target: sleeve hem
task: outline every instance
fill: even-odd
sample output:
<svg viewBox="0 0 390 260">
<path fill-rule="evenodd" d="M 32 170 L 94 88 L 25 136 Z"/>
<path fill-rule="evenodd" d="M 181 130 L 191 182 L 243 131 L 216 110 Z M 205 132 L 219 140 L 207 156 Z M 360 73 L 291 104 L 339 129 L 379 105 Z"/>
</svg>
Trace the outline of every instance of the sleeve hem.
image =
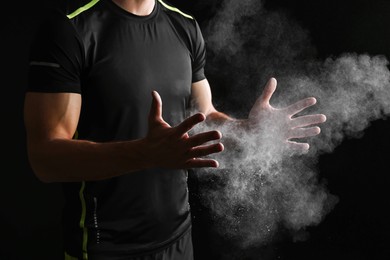
<svg viewBox="0 0 390 260">
<path fill-rule="evenodd" d="M 206 79 L 205 75 L 203 73 L 201 74 L 194 74 L 192 77 L 192 83 L 193 83 Z"/>
<path fill-rule="evenodd" d="M 55 87 L 54 89 L 53 85 L 48 86 L 42 85 L 38 87 L 31 87 L 27 88 L 26 92 L 32 92 L 51 93 L 76 93 L 81 94 L 80 86 L 76 85 L 70 86 L 63 86 L 55 85 Z"/>
</svg>

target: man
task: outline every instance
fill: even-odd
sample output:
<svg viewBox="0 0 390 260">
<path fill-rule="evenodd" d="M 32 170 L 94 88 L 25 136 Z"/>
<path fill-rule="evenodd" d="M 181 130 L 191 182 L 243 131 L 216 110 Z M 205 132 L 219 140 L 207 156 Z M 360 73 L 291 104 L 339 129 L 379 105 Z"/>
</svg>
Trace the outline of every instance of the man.
<svg viewBox="0 0 390 260">
<path fill-rule="evenodd" d="M 266 115 L 285 119 L 286 145 L 303 150 L 308 150 L 308 143 L 289 142 L 291 138 L 302 138 L 319 134 L 319 127 L 311 125 L 323 123 L 326 117 L 320 114 L 298 117 L 292 120 L 293 115 L 316 103 L 314 98 L 304 99 L 285 109 L 276 109 L 270 106 L 269 101 L 276 87 L 276 79 L 270 79 L 263 93 L 254 106 L 247 120 L 236 120 L 215 109 L 212 103 L 210 86 L 204 74 L 205 56 L 205 44 L 197 22 L 193 17 L 160 0 L 94 0 L 67 15 L 60 12 L 52 14 L 38 34 L 31 50 L 29 86 L 25 98 L 25 120 L 29 161 L 36 175 L 42 182 L 62 182 L 66 201 L 64 211 L 64 243 L 65 259 L 193 259 L 190 214 L 187 185 L 187 168 L 218 167 L 218 162 L 209 155 L 222 152 L 224 147 L 220 140 L 223 134 L 214 129 L 193 135 L 188 133 L 192 128 L 206 120 L 220 124 L 227 122 L 240 124 L 247 128 L 254 125 Z M 191 116 L 186 116 L 191 103 L 199 112 Z"/>
</svg>

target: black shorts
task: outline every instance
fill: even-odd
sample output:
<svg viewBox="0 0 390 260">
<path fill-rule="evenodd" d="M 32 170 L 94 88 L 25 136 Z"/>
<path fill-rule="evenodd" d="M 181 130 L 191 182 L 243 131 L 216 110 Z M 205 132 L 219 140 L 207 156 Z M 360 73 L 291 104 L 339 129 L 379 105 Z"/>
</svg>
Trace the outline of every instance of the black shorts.
<svg viewBox="0 0 390 260">
<path fill-rule="evenodd" d="M 190 228 L 183 236 L 170 246 L 159 251 L 148 254 L 125 258 L 121 257 L 113 257 L 115 258 L 105 256 L 97 255 L 89 255 L 88 260 L 194 260 L 193 254 L 192 235 Z M 66 254 L 65 260 L 82 260 L 70 256 Z"/>
<path fill-rule="evenodd" d="M 194 259 L 193 254 L 193 250 L 191 230 L 189 230 L 182 237 L 173 244 L 170 246 L 158 252 L 146 255 L 129 258 L 129 260 L 192 260 Z"/>
</svg>

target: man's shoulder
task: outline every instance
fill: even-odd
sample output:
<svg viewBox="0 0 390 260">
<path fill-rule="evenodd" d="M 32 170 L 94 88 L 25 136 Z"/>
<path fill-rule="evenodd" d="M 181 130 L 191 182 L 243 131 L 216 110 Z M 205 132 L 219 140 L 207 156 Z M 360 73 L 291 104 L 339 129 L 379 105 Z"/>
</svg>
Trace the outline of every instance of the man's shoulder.
<svg viewBox="0 0 390 260">
<path fill-rule="evenodd" d="M 178 33 L 189 40 L 192 41 L 196 39 L 198 34 L 199 28 L 196 18 L 187 12 L 181 10 L 173 5 L 171 5 L 168 1 L 164 0 L 156 0 L 160 5 L 162 10 L 166 15 L 175 27 Z"/>
<path fill-rule="evenodd" d="M 186 11 L 183 11 L 170 3 L 169 1 L 163 0 L 157 0 L 157 1 L 161 6 L 162 10 L 169 16 L 174 19 L 184 24 L 193 24 L 195 21 L 195 17 Z"/>
</svg>

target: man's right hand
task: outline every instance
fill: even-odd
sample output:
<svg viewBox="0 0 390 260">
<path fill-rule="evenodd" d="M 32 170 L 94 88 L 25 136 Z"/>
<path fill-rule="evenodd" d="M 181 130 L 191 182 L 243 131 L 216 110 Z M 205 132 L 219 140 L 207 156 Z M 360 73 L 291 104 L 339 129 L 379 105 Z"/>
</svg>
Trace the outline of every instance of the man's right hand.
<svg viewBox="0 0 390 260">
<path fill-rule="evenodd" d="M 153 98 L 149 116 L 149 128 L 147 136 L 144 140 L 145 144 L 145 151 L 151 159 L 155 167 L 180 169 L 207 167 L 219 167 L 218 161 L 207 158 L 201 158 L 211 154 L 223 151 L 224 147 L 222 143 L 205 144 L 208 142 L 221 139 L 222 135 L 219 131 L 212 131 L 200 133 L 193 136 L 189 136 L 188 132 L 196 125 L 204 121 L 206 117 L 203 113 L 198 113 L 186 119 L 177 126 L 171 127 L 162 117 L 162 101 L 160 96 L 155 90 L 151 93 Z"/>
</svg>

